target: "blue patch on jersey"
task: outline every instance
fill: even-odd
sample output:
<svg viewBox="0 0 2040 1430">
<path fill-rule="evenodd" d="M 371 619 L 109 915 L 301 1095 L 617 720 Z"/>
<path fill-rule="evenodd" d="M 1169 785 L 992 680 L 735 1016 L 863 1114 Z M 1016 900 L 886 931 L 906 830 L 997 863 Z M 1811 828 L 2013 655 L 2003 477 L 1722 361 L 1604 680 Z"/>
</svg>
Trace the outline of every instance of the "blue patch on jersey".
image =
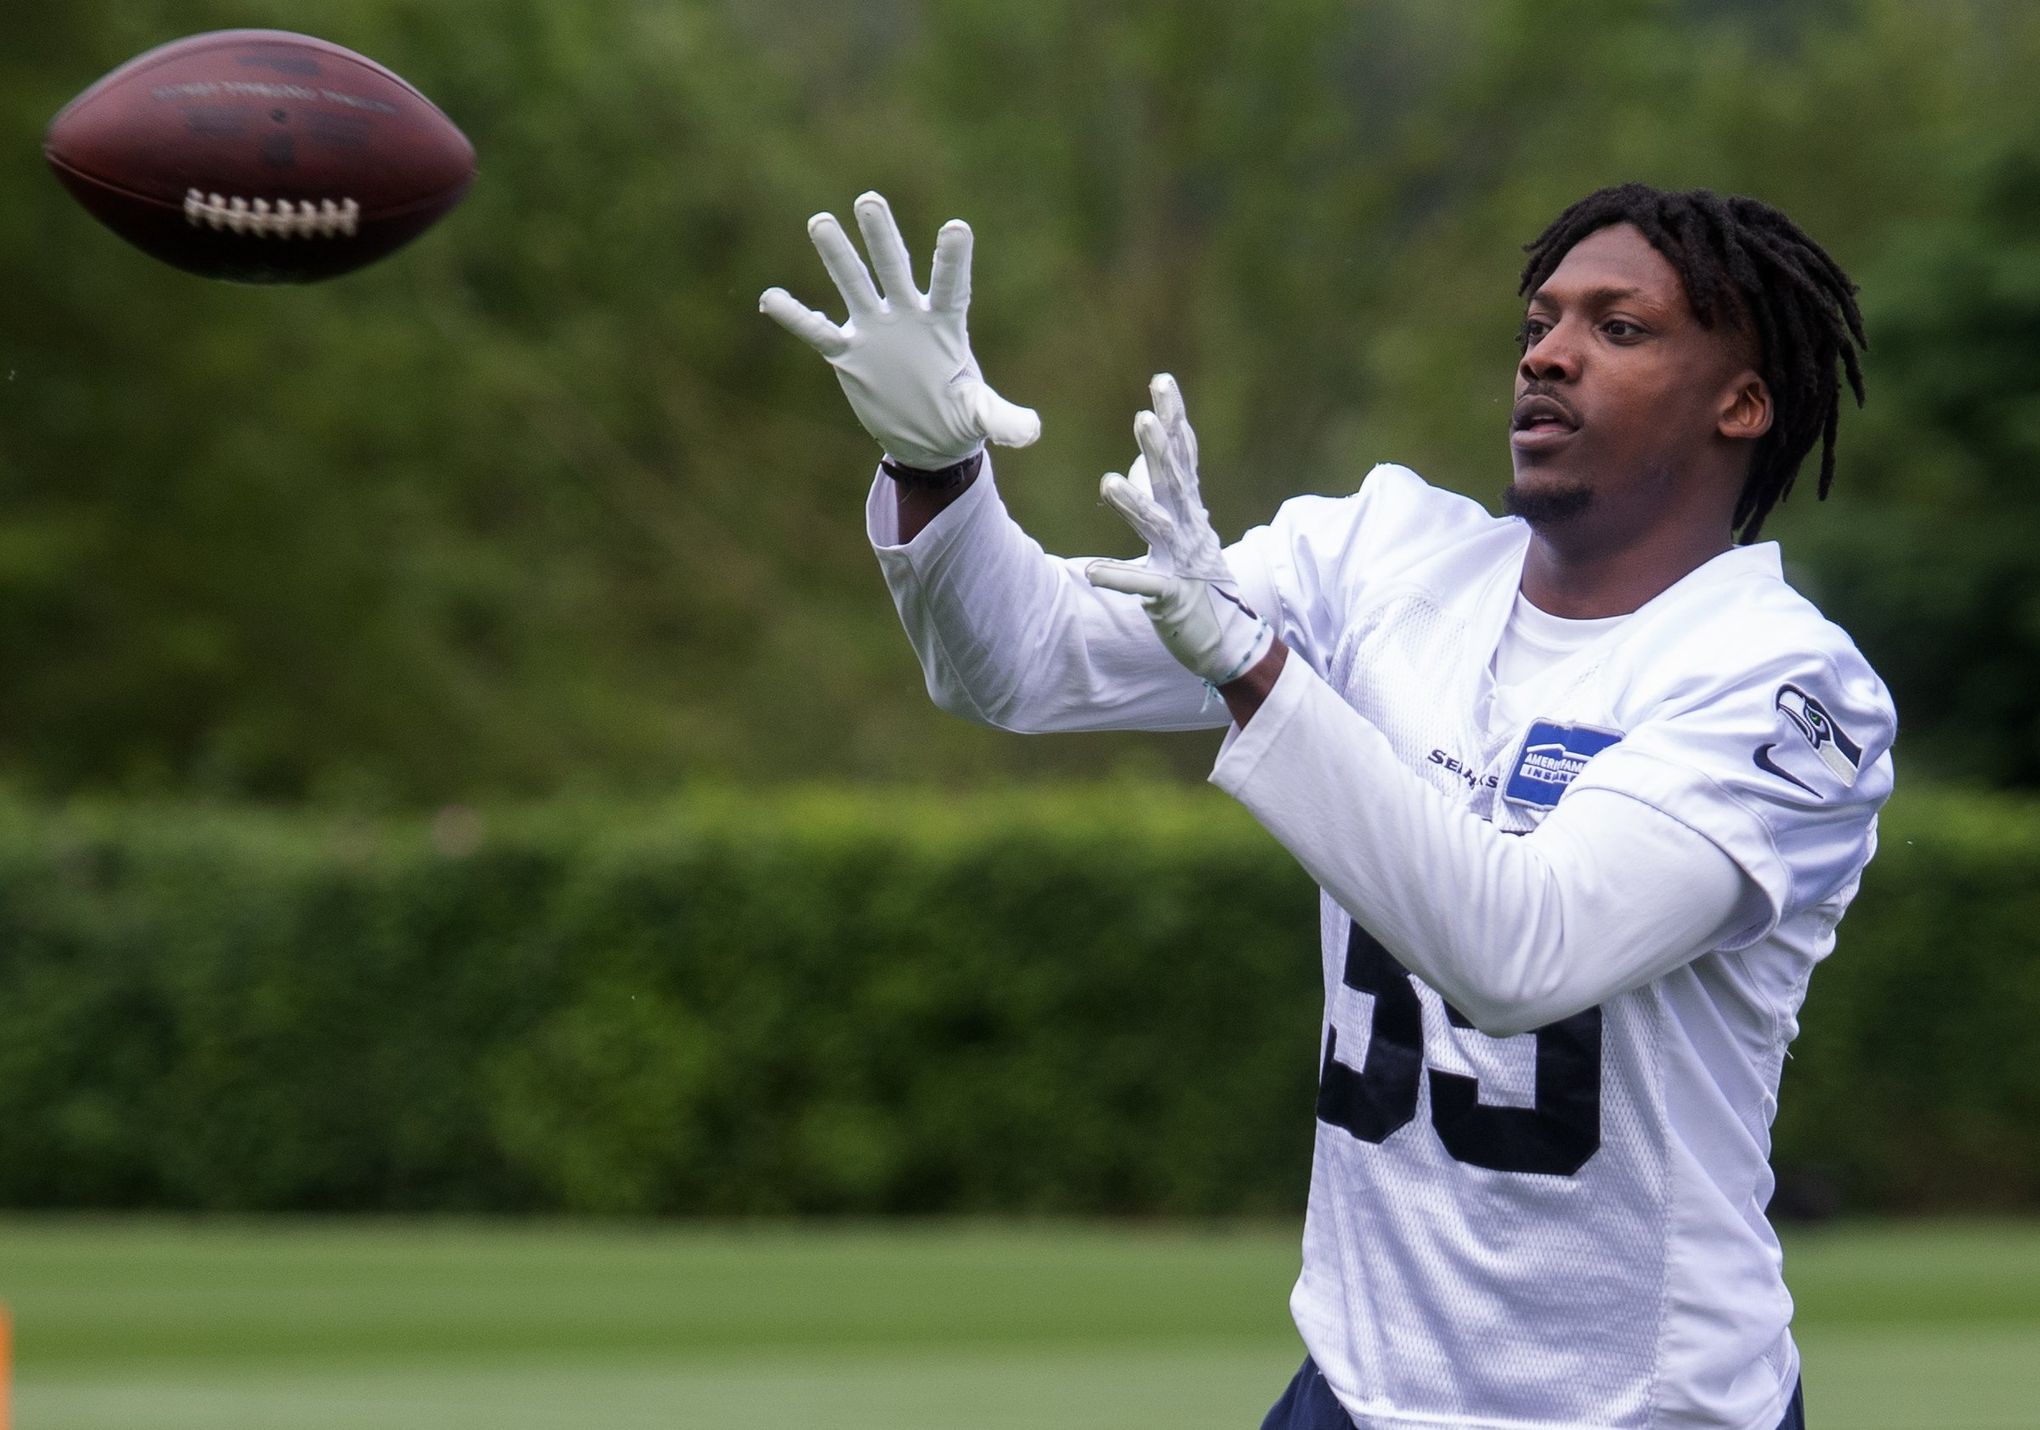
<svg viewBox="0 0 2040 1430">
<path fill-rule="evenodd" d="M 1540 719 L 1531 725 L 1513 770 L 1503 790 L 1503 798 L 1519 805 L 1544 808 L 1553 808 L 1592 756 L 1620 741 L 1623 733 L 1585 725 L 1569 725 Z"/>
</svg>

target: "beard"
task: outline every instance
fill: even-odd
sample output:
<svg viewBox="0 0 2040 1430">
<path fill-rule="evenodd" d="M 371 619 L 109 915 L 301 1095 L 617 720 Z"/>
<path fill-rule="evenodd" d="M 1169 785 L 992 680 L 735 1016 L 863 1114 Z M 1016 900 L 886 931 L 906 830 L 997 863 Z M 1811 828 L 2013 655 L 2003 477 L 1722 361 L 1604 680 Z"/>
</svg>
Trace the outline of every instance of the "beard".
<svg viewBox="0 0 2040 1430">
<path fill-rule="evenodd" d="M 1592 505 L 1593 490 L 1582 482 L 1568 482 L 1548 487 L 1526 487 L 1521 481 L 1512 481 L 1502 495 L 1502 505 L 1508 515 L 1522 518 L 1534 527 L 1557 525 L 1576 519 Z"/>
</svg>

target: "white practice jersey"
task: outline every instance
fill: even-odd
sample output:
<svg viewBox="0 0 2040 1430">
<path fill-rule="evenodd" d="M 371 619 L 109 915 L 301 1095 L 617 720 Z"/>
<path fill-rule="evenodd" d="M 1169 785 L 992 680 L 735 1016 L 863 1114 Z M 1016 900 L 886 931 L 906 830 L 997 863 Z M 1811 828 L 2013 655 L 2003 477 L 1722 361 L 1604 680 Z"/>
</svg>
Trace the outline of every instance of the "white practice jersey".
<svg viewBox="0 0 2040 1430">
<path fill-rule="evenodd" d="M 1715 558 L 1575 652 L 1498 692 L 1492 662 L 1517 594 L 1529 530 L 1395 467 L 1378 467 L 1351 498 L 1297 498 L 1226 553 L 1248 604 L 1270 619 L 1293 656 L 1249 726 L 1230 734 L 1213 773 L 1320 878 L 1326 999 L 1315 1149 L 1301 1273 L 1291 1306 L 1305 1345 L 1358 1426 L 1378 1430 L 1774 1430 L 1799 1373 L 1778 1244 L 1767 1222 L 1769 1131 L 1784 1057 L 1807 985 L 1875 847 L 1876 812 L 1892 787 L 1890 697 L 1848 638 L 1783 581 L 1775 544 L 1736 548 Z M 1540 1027 L 1496 1037 L 1497 1014 L 1469 1018 L 1408 967 L 1433 967 L 1425 942 L 1451 943 L 1461 890 L 1419 866 L 1385 892 L 1371 884 L 1394 857 L 1346 813 L 1411 784 L 1378 756 L 1429 787 L 1416 801 L 1469 813 L 1492 831 L 1532 836 L 1562 801 L 1624 812 L 1724 853 L 1742 873 L 1744 898 L 1707 939 Z M 1161 649 L 1136 601 L 1091 590 L 1078 562 L 1046 556 L 1006 515 L 988 473 L 911 544 L 895 546 L 890 487 L 880 481 L 867 511 L 874 545 L 937 702 L 972 719 L 1020 730 L 1217 727 L 1227 716 Z M 1513 934 L 1489 906 L 1479 927 L 1504 963 Z M 1591 928 L 1563 933 L 1573 962 L 1601 959 Z M 1621 858 L 1592 872 L 1623 899 Z"/>
</svg>

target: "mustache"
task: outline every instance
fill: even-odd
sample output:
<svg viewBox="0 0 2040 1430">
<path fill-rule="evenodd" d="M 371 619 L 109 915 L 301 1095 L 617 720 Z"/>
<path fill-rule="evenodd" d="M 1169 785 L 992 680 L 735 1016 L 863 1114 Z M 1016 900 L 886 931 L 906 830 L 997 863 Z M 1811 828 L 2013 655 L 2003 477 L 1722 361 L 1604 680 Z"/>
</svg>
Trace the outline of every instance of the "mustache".
<svg viewBox="0 0 2040 1430">
<path fill-rule="evenodd" d="M 1547 381 L 1533 379 L 1525 384 L 1511 408 L 1510 418 L 1512 430 L 1516 423 L 1517 417 L 1528 403 L 1537 402 L 1547 404 L 1561 413 L 1575 429 L 1581 425 L 1578 413 L 1565 398 L 1557 385 Z"/>
</svg>

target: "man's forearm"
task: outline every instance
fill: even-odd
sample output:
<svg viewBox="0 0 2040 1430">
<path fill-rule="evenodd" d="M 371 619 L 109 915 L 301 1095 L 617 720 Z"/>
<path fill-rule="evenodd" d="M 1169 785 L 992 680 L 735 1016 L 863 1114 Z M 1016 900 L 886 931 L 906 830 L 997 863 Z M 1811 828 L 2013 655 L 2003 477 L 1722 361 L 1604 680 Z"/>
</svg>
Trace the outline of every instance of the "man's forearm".
<svg viewBox="0 0 2040 1430">
<path fill-rule="evenodd" d="M 1080 562 L 1051 556 L 1014 524 L 1000 500 L 991 458 L 974 479 L 950 494 L 904 493 L 898 480 L 881 472 L 868 494 L 867 532 L 937 705 L 967 718 L 1017 732 L 1092 729 L 1206 729 L 1222 727 L 1230 717 L 1160 645 L 1140 605 L 1099 594 L 1079 575 Z"/>
<path fill-rule="evenodd" d="M 881 465 L 895 488 L 899 543 L 909 543 L 940 514 L 975 483 L 982 471 L 984 455 L 981 451 L 954 467 L 938 473 L 908 468 L 889 462 Z"/>
<path fill-rule="evenodd" d="M 1220 687 L 1219 691 L 1226 704 L 1235 724 L 1244 728 L 1271 692 L 1286 662 L 1287 648 L 1278 637 L 1273 643 L 1266 655 L 1241 677 Z"/>
</svg>

